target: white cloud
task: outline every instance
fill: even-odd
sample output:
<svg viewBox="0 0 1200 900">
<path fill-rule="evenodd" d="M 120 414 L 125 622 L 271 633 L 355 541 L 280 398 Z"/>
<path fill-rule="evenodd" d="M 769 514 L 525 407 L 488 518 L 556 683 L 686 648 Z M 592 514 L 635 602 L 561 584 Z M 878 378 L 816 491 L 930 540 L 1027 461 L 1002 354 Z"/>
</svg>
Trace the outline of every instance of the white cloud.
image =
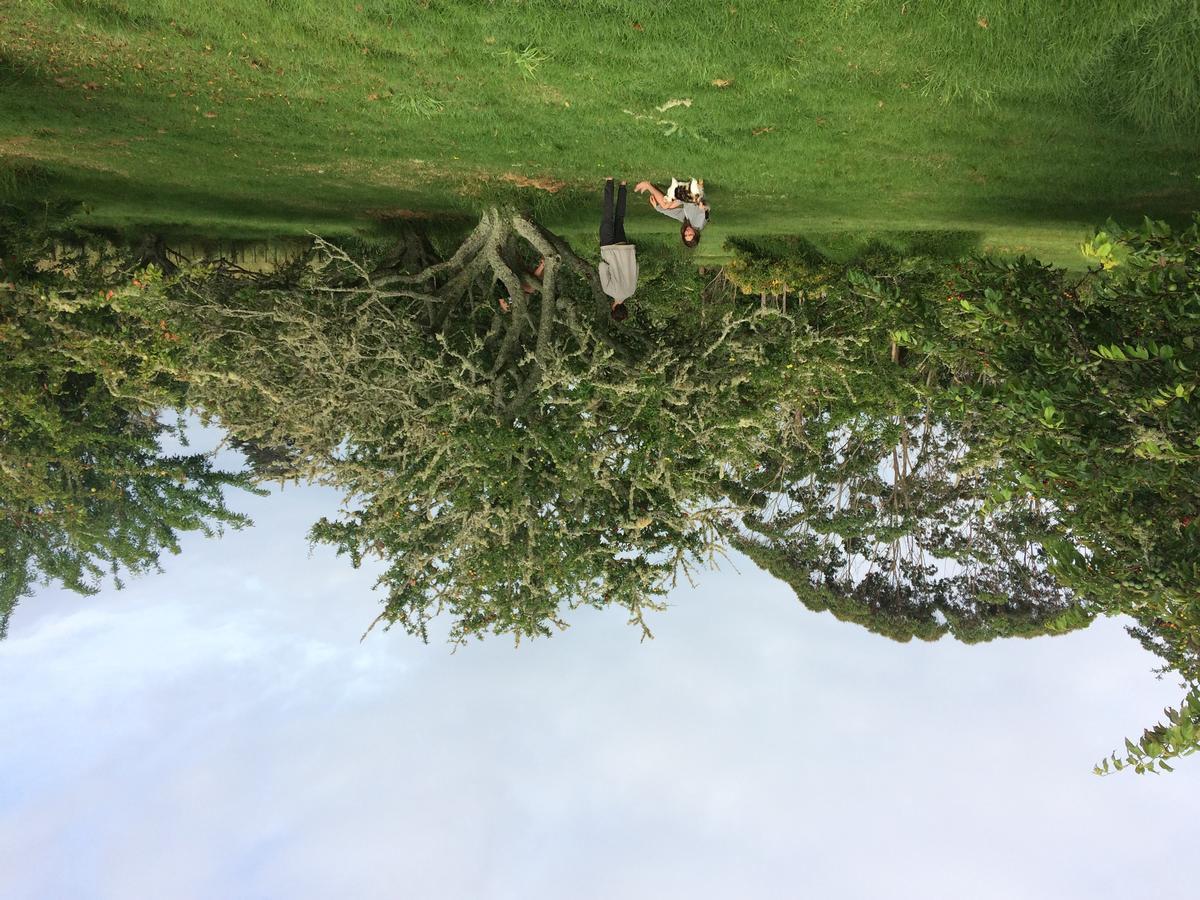
<svg viewBox="0 0 1200 900">
<path fill-rule="evenodd" d="M 8 898 L 426 898 L 875 897 L 1064 898 L 1172 894 L 1172 868 L 1158 862 L 1191 851 L 1190 804 L 1200 779 L 1196 765 L 1163 779 L 1094 779 L 1089 765 L 1123 736 L 1147 724 L 1176 693 L 1148 673 L 1153 661 L 1111 622 L 1062 638 L 988 645 L 897 645 L 801 608 L 784 588 L 740 562 L 742 574 L 712 574 L 653 622 L 659 639 L 641 645 L 620 615 L 583 611 L 566 634 L 517 649 L 500 640 L 453 653 L 394 632 L 357 640 L 377 609 L 369 574 L 321 551 L 307 557 L 304 526 L 336 501 L 329 492 L 291 489 L 267 501 L 248 501 L 259 527 L 215 542 L 192 540 L 163 576 L 136 581 L 128 591 L 83 600 L 48 594 L 20 609 L 0 654 L 0 696 L 7 724 L 0 740 L 0 860 Z"/>
</svg>

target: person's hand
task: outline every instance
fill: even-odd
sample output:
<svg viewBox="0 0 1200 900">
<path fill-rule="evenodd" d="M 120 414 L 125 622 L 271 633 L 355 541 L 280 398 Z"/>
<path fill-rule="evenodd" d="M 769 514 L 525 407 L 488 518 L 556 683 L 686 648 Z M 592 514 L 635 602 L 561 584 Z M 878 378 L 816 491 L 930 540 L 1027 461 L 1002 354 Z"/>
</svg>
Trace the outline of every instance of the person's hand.
<svg viewBox="0 0 1200 900">
<path fill-rule="evenodd" d="M 651 190 L 652 186 L 650 182 L 646 181 L 642 181 L 635 184 L 634 191 L 638 193 L 644 193 Z"/>
</svg>

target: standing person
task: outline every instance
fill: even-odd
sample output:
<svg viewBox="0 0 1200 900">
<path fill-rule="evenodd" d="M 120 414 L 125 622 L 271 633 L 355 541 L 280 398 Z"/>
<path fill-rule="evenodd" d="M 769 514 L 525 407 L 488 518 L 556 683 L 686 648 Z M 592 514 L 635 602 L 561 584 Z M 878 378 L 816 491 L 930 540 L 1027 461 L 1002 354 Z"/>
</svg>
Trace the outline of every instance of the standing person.
<svg viewBox="0 0 1200 900">
<path fill-rule="evenodd" d="M 641 181 L 634 188 L 637 193 L 651 192 L 650 204 L 657 211 L 680 222 L 680 238 L 686 247 L 693 248 L 699 244 L 702 229 L 707 225 L 709 208 L 702 200 L 696 203 L 680 201 L 669 197 L 648 181 Z"/>
<path fill-rule="evenodd" d="M 626 302 L 636 290 L 638 271 L 635 246 L 627 241 L 623 225 L 627 195 L 627 182 L 621 181 L 617 195 L 615 210 L 613 201 L 614 183 L 612 177 L 605 181 L 602 218 L 599 232 L 601 260 L 599 267 L 599 276 L 603 290 L 611 298 L 610 313 L 614 321 L 622 321 L 628 317 Z"/>
</svg>

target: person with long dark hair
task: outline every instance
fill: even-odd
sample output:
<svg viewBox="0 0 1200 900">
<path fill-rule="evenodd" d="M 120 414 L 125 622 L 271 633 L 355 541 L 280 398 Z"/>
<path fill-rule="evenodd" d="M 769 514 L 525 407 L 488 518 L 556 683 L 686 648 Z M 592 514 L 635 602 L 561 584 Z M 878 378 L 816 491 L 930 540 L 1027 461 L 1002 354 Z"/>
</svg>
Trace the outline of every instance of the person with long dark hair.
<svg viewBox="0 0 1200 900">
<path fill-rule="evenodd" d="M 680 234 L 683 244 L 691 249 L 697 246 L 700 240 L 702 230 L 707 223 L 709 215 L 709 207 L 702 199 L 695 201 L 682 201 L 673 197 L 669 197 L 648 181 L 641 181 L 633 189 L 639 193 L 650 193 L 650 205 L 658 212 L 680 222 Z"/>
</svg>

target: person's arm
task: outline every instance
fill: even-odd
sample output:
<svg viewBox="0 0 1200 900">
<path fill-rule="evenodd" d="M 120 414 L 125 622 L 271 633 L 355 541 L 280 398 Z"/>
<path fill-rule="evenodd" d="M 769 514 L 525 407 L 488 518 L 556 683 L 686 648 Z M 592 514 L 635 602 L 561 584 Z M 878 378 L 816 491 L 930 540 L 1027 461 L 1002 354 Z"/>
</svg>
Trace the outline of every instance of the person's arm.
<svg viewBox="0 0 1200 900">
<path fill-rule="evenodd" d="M 612 275 L 609 263 L 602 257 L 597 267 L 597 273 L 604 293 L 611 297 L 611 287 Z"/>
<path fill-rule="evenodd" d="M 545 259 L 542 258 L 535 270 L 531 273 L 524 274 L 521 279 L 523 292 L 528 295 L 542 289 L 543 281 L 543 275 L 545 267 Z"/>
<path fill-rule="evenodd" d="M 679 201 L 667 198 L 661 191 L 648 181 L 642 181 L 637 184 L 634 189 L 636 193 L 644 193 L 649 191 L 651 195 L 650 200 L 651 207 L 669 209 L 678 207 L 682 205 Z"/>
</svg>

